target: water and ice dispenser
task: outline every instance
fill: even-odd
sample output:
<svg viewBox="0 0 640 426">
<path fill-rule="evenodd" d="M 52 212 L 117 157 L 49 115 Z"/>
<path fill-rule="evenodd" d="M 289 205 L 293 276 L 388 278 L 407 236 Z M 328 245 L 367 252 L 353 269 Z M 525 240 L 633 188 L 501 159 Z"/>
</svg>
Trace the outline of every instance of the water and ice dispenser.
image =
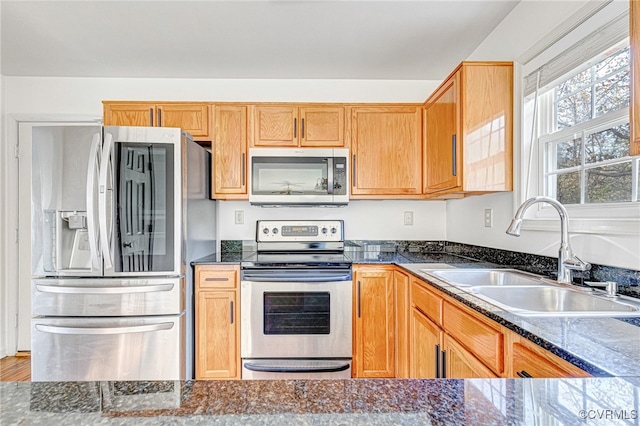
<svg viewBox="0 0 640 426">
<path fill-rule="evenodd" d="M 87 223 L 87 213 L 83 211 L 44 210 L 44 224 L 45 244 L 43 248 L 43 267 L 46 272 L 81 271 L 91 271 L 91 256 Z"/>
</svg>

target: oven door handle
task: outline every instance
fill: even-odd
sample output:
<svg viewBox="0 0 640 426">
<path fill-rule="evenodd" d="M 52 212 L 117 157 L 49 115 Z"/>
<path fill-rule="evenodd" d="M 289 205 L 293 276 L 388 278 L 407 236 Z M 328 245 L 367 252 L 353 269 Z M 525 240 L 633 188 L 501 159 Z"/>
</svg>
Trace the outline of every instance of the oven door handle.
<svg viewBox="0 0 640 426">
<path fill-rule="evenodd" d="M 326 362 L 320 363 L 316 366 L 310 365 L 297 365 L 293 364 L 289 365 L 277 364 L 271 364 L 268 362 L 260 363 L 262 362 L 248 362 L 243 365 L 248 370 L 260 372 L 285 373 L 327 373 L 344 371 L 350 368 L 350 364 L 346 362 Z"/>
<path fill-rule="evenodd" d="M 318 271 L 311 272 L 301 271 L 270 271 L 242 271 L 242 281 L 265 282 L 315 282 L 320 283 L 340 281 L 350 281 L 352 277 L 351 271 L 333 271 L 329 270 L 320 272 Z"/>
</svg>

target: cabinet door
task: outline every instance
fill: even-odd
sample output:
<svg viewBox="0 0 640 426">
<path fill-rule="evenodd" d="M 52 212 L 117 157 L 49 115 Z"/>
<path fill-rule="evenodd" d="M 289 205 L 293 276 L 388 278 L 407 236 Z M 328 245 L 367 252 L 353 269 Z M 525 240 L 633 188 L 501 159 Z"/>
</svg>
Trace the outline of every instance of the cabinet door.
<svg viewBox="0 0 640 426">
<path fill-rule="evenodd" d="M 631 126 L 631 138 L 630 155 L 640 155 L 640 1 L 636 0 L 630 0 L 630 35 L 631 57 L 632 62 L 631 67 L 632 78 L 631 83 L 631 116 L 630 120 Z"/>
<path fill-rule="evenodd" d="M 197 292 L 196 309 L 196 331 L 195 335 L 196 353 L 196 379 L 239 379 L 240 375 L 238 314 L 237 303 L 237 291 L 201 291 Z"/>
<path fill-rule="evenodd" d="M 270 147 L 293 147 L 298 146 L 298 136 L 300 123 L 298 123 L 298 108 L 290 106 L 254 106 L 253 111 L 253 146 Z"/>
<path fill-rule="evenodd" d="M 443 358 L 445 377 L 450 378 L 462 379 L 467 378 L 494 378 L 499 377 L 495 374 L 481 362 L 459 344 L 449 335 L 445 334 L 443 341 L 443 348 L 444 354 Z"/>
<path fill-rule="evenodd" d="M 421 125 L 421 109 L 412 107 L 358 107 L 352 109 L 352 135 L 351 139 L 352 159 L 352 195 L 410 195 L 422 193 L 422 148 Z"/>
<path fill-rule="evenodd" d="M 410 378 L 437 378 L 440 370 L 438 366 L 440 354 L 443 342 L 443 334 L 440 328 L 437 326 L 416 308 L 411 308 L 410 343 L 411 352 L 410 367 Z"/>
<path fill-rule="evenodd" d="M 394 352 L 394 330 L 393 297 L 393 270 L 382 268 L 358 268 L 355 273 L 354 297 L 355 305 L 354 360 L 356 377 L 369 378 L 393 378 L 395 361 Z"/>
<path fill-rule="evenodd" d="M 518 337 L 512 344 L 512 377 L 552 378 L 575 377 L 590 377 L 587 373 L 575 366 L 545 350 L 538 347 L 537 348 Z"/>
<path fill-rule="evenodd" d="M 394 282 L 394 308 L 396 329 L 395 348 L 396 357 L 395 370 L 395 378 L 406 378 L 410 377 L 410 373 L 409 369 L 410 363 L 410 346 L 409 342 L 410 330 L 410 316 L 409 293 L 409 276 L 397 270 L 393 272 Z"/>
<path fill-rule="evenodd" d="M 155 105 L 151 103 L 146 104 L 134 103 L 111 103 L 105 102 L 103 107 L 104 117 L 104 124 L 110 126 L 152 126 L 156 125 L 155 114 Z"/>
<path fill-rule="evenodd" d="M 300 107 L 300 145 L 306 147 L 344 147 L 344 108 L 340 107 Z"/>
<path fill-rule="evenodd" d="M 461 187 L 461 144 L 459 140 L 459 110 L 458 105 L 459 71 L 432 96 L 426 105 L 424 114 L 425 128 L 424 134 L 425 150 L 425 176 L 424 192 L 429 193 Z"/>
<path fill-rule="evenodd" d="M 183 104 L 161 104 L 157 105 L 157 126 L 162 127 L 177 127 L 191 134 L 194 138 L 205 139 L 209 137 L 209 106 L 205 104 L 196 104 L 185 103 Z"/>
<path fill-rule="evenodd" d="M 213 187 L 213 198 L 223 198 L 228 194 L 247 194 L 246 176 L 247 172 L 247 106 L 214 106 L 213 111 L 213 165 L 212 169 Z"/>
</svg>

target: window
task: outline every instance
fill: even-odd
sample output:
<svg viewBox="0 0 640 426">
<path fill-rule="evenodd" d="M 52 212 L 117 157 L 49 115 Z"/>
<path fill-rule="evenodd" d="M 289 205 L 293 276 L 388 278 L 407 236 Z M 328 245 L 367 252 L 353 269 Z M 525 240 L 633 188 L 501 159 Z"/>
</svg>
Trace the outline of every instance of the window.
<svg viewBox="0 0 640 426">
<path fill-rule="evenodd" d="M 629 158 L 629 69 L 630 59 L 628 41 L 625 40 L 577 68 L 549 88 L 539 93 L 540 113 L 547 125 L 547 132 L 540 136 L 539 142 L 542 171 L 542 190 L 545 195 L 555 198 L 564 204 L 584 204 L 638 202 L 638 159 Z"/>
</svg>

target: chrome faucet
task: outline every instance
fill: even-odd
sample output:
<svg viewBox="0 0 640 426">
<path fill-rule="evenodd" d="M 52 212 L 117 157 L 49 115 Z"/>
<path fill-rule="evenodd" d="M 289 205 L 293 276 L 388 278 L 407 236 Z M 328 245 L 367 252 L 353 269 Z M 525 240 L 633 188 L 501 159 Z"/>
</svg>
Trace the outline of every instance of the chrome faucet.
<svg viewBox="0 0 640 426">
<path fill-rule="evenodd" d="M 568 215 L 564 206 L 559 202 L 552 198 L 540 196 L 527 199 L 518 209 L 510 225 L 506 231 L 507 234 L 514 236 L 519 237 L 524 214 L 531 205 L 544 202 L 554 207 L 560 216 L 561 229 L 561 244 L 559 249 L 558 264 L 558 282 L 572 284 L 572 270 L 576 270 L 585 271 L 591 268 L 590 264 L 581 260 L 574 254 L 569 241 L 568 222 Z"/>
</svg>

